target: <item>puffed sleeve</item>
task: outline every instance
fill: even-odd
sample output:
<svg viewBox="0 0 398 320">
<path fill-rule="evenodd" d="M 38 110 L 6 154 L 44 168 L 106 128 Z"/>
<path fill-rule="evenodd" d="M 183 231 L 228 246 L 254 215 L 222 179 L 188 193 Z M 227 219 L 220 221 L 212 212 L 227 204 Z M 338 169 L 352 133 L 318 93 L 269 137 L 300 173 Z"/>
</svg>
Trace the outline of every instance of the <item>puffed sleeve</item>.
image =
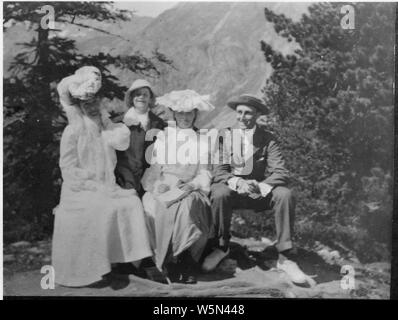
<svg viewBox="0 0 398 320">
<path fill-rule="evenodd" d="M 211 174 L 206 165 L 200 165 L 198 169 L 198 173 L 195 177 L 190 183 L 192 185 L 196 188 L 201 190 L 205 192 L 205 193 L 209 193 L 210 191 L 210 187 L 212 178 Z"/>
<path fill-rule="evenodd" d="M 79 128 L 76 126 L 68 125 L 64 130 L 61 140 L 60 147 L 60 159 L 59 163 L 61 170 L 63 180 L 67 183 L 77 186 L 87 180 L 92 179 L 95 175 L 95 173 L 88 170 L 84 169 L 79 166 L 77 147 L 77 143 L 79 134 Z"/>
<path fill-rule="evenodd" d="M 117 150 L 122 151 L 128 149 L 130 142 L 130 130 L 125 124 L 121 123 L 114 123 L 109 120 L 106 124 L 105 129 L 102 133 L 105 140 L 108 145 Z"/>
</svg>

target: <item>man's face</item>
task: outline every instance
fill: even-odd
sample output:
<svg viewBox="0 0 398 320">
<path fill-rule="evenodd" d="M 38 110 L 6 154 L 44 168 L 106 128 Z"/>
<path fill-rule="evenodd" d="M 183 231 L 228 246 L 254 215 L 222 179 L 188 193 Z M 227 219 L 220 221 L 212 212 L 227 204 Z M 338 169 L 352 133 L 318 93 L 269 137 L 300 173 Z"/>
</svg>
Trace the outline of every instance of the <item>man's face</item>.
<svg viewBox="0 0 398 320">
<path fill-rule="evenodd" d="M 236 109 L 236 112 L 238 124 L 240 129 L 250 129 L 254 127 L 258 116 L 258 112 L 257 111 L 254 107 L 243 105 L 238 105 Z"/>
</svg>

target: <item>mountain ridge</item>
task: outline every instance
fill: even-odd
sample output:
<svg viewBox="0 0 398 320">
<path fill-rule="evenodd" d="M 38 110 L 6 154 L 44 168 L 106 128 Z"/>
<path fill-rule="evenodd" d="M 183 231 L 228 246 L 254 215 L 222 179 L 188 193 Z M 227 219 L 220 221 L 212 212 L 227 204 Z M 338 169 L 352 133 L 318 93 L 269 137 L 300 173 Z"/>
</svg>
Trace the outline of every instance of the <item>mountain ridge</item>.
<svg viewBox="0 0 398 320">
<path fill-rule="evenodd" d="M 135 74 L 127 70 L 122 70 L 112 67 L 110 69 L 123 85 L 128 86 L 137 78 L 147 78 L 153 85 L 158 96 L 173 90 L 191 89 L 203 94 L 209 94 L 211 101 L 216 107 L 214 111 L 198 121 L 198 127 L 221 127 L 230 126 L 234 120 L 232 112 L 226 106 L 227 99 L 243 93 L 260 94 L 266 80 L 272 74 L 272 68 L 265 60 L 260 45 L 262 39 L 285 54 L 293 53 L 297 46 L 276 34 L 271 23 L 265 20 L 264 8 L 268 7 L 278 13 L 282 13 L 293 19 L 297 19 L 308 9 L 304 4 L 241 2 L 183 2 L 165 11 L 155 18 L 141 17 L 135 16 L 131 21 L 114 24 L 94 22 L 95 26 L 119 35 L 119 37 L 111 36 L 94 31 L 88 31 L 73 27 L 66 28 L 64 33 L 75 39 L 78 50 L 86 54 L 102 52 L 113 54 L 131 54 L 137 51 L 150 56 L 154 50 L 158 50 L 174 61 L 174 68 L 158 65 L 162 75 L 158 78 L 150 78 Z M 5 39 L 5 49 L 15 53 L 15 49 L 10 41 Z M 116 110 L 122 108 L 122 101 L 112 101 Z M 5 54 L 5 58 L 10 59 L 10 55 Z"/>
</svg>

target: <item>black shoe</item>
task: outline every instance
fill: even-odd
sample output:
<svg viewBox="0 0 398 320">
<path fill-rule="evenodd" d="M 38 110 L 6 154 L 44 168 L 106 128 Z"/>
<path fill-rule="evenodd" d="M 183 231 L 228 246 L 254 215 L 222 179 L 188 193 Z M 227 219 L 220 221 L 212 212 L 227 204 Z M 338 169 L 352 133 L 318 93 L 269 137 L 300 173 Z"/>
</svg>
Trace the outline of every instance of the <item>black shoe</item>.
<svg viewBox="0 0 398 320">
<path fill-rule="evenodd" d="M 194 284 L 198 282 L 195 276 L 196 264 L 191 255 L 189 251 L 185 251 L 178 256 L 177 263 L 172 263 L 167 266 L 168 276 L 172 282 L 188 284 Z"/>
<path fill-rule="evenodd" d="M 167 271 L 170 281 L 174 283 L 194 284 L 197 283 L 196 277 L 194 275 L 193 269 L 190 267 L 180 262 L 176 264 L 169 264 L 167 267 Z"/>
<path fill-rule="evenodd" d="M 179 277 L 177 281 L 178 283 L 191 284 L 196 284 L 197 282 L 197 280 L 195 276 L 191 274 L 185 273 L 180 273 Z"/>
<path fill-rule="evenodd" d="M 169 284 L 166 277 L 156 266 L 151 266 L 153 267 L 144 267 L 142 268 L 146 274 L 147 278 L 147 279 L 164 284 Z"/>
<path fill-rule="evenodd" d="M 112 274 L 121 275 L 130 275 L 130 274 L 143 278 L 147 278 L 145 271 L 140 268 L 136 268 L 132 263 L 119 263 L 112 267 Z"/>
</svg>

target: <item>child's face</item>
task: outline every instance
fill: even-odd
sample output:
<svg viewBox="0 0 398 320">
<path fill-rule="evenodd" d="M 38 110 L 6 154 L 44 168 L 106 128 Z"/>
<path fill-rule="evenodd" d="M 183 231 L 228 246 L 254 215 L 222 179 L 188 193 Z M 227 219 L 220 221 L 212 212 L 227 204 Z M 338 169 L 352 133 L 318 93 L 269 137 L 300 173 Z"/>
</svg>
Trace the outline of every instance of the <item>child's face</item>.
<svg viewBox="0 0 398 320">
<path fill-rule="evenodd" d="M 146 113 L 148 110 L 151 97 L 151 93 L 149 88 L 144 87 L 144 88 L 137 89 L 134 93 L 133 104 L 136 110 L 140 113 Z"/>
</svg>

